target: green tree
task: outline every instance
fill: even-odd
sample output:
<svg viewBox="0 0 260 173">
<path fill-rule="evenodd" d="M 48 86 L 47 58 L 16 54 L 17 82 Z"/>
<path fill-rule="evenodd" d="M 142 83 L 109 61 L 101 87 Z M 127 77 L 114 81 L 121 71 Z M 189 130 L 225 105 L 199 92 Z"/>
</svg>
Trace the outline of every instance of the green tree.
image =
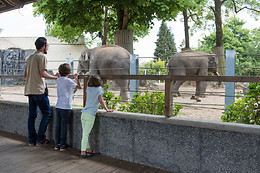
<svg viewBox="0 0 260 173">
<path fill-rule="evenodd" d="M 166 61 L 162 61 L 159 57 L 158 60 L 154 62 L 153 60 L 150 61 L 142 64 L 140 65 L 139 70 L 141 75 L 144 75 L 144 70 L 146 71 L 146 75 L 159 75 L 160 72 L 160 75 L 166 75 L 167 69 L 166 71 L 165 62 Z"/>
<path fill-rule="evenodd" d="M 214 15 L 214 18 L 216 30 L 216 46 L 222 46 L 223 44 L 223 38 L 222 19 L 222 8 L 224 5 L 225 9 L 225 13 L 228 14 L 229 12 L 233 12 L 238 13 L 242 11 L 242 10 L 246 10 L 254 15 L 259 15 L 260 11 L 260 4 L 259 0 L 235 0 L 237 1 L 231 0 L 214 0 L 214 5 L 209 5 L 209 7 L 212 11 Z"/>
<path fill-rule="evenodd" d="M 248 48 L 248 51 L 246 52 L 250 52 L 252 54 L 260 54 L 260 41 L 259 43 L 260 37 L 260 28 L 256 28 L 251 31 L 252 36 L 252 40 Z"/>
<path fill-rule="evenodd" d="M 190 0 L 189 3 L 184 6 L 182 10 L 183 19 L 184 27 L 185 38 L 184 43 L 181 44 L 181 46 L 184 46 L 184 49 L 190 49 L 190 43 L 189 38 L 191 32 L 191 35 L 195 29 L 196 31 L 196 28 L 201 28 L 203 25 L 203 15 L 205 11 L 204 9 L 207 1 L 205 0 Z M 190 32 L 190 29 L 189 22 L 193 22 L 193 24 Z"/>
<path fill-rule="evenodd" d="M 169 28 L 168 28 L 166 23 L 162 22 L 157 35 L 158 37 L 157 41 L 155 42 L 156 44 L 156 48 L 154 54 L 154 56 L 158 57 L 164 61 L 165 61 L 166 65 L 168 63 L 170 58 L 177 52 L 176 45 L 174 40 L 174 36 L 171 32 Z"/>
<path fill-rule="evenodd" d="M 251 33 L 250 35 L 250 30 L 243 28 L 245 22 L 241 20 L 234 17 L 231 17 L 223 27 L 223 43 L 224 47 L 226 50 L 230 50 L 234 49 L 235 50 L 239 53 L 243 54 L 247 53 L 249 46 L 253 39 L 253 35 Z M 208 36 L 205 36 L 200 42 L 200 46 L 199 44 L 198 50 L 203 51 L 210 53 L 212 52 L 211 48 L 215 45 L 216 39 L 216 33 L 212 33 Z"/>
<path fill-rule="evenodd" d="M 217 54 L 218 54 L 219 62 L 220 66 L 223 67 L 225 63 L 225 57 L 220 54 L 224 54 L 223 43 L 223 38 L 222 17 L 223 11 L 227 17 L 230 13 L 234 13 L 232 12 L 238 13 L 243 10 L 246 10 L 255 16 L 258 16 L 260 12 L 260 1 L 258 0 L 235 0 L 237 1 L 231 0 L 215 0 L 213 1 L 208 1 L 205 10 L 209 9 L 212 11 L 209 11 L 205 17 L 207 19 L 213 20 L 215 24 L 215 29 L 216 35 L 215 44 L 213 48 L 213 52 Z M 223 68 L 218 68 L 220 75 L 225 75 L 225 72 Z M 203 22 L 206 23 L 208 22 Z"/>
<path fill-rule="evenodd" d="M 46 23 L 50 24 L 54 27 L 59 26 L 60 38 L 62 38 L 66 41 L 71 42 L 75 41 L 75 37 L 80 37 L 81 35 L 86 33 L 95 34 L 100 31 L 103 32 L 104 24 L 107 24 L 107 30 L 109 30 L 110 37 L 113 37 L 114 32 L 118 30 L 133 29 L 136 37 L 135 38 L 147 35 L 153 24 L 153 19 L 158 18 L 156 19 L 170 20 L 175 18 L 183 2 L 176 0 L 162 0 L 158 1 L 150 0 L 132 0 L 128 1 L 120 0 L 99 0 L 95 1 L 87 0 L 70 1 L 66 0 L 42 0 L 34 4 L 36 15 L 41 14 L 45 17 Z M 76 31 L 68 34 L 69 28 Z"/>
<path fill-rule="evenodd" d="M 257 54 L 257 49 L 259 52 L 259 38 L 260 34 L 259 29 L 254 29 L 256 30 L 251 31 L 247 29 L 243 28 L 245 22 L 234 17 L 231 17 L 227 23 L 223 27 L 223 44 L 225 49 L 228 50 L 235 50 L 240 54 L 249 54 L 247 53 L 253 54 L 253 52 Z M 260 74 L 257 70 L 253 70 L 249 68 L 259 67 L 260 63 L 260 61 L 259 57 L 250 55 L 237 55 L 236 60 L 236 75 L 240 76 L 251 75 L 255 76 Z M 208 52 L 211 53 L 211 48 L 215 44 L 216 34 L 217 33 L 213 33 L 208 36 L 204 37 L 202 41 L 200 41 L 200 45 L 198 49 L 200 51 Z M 248 68 L 243 68 L 246 67 Z"/>
</svg>

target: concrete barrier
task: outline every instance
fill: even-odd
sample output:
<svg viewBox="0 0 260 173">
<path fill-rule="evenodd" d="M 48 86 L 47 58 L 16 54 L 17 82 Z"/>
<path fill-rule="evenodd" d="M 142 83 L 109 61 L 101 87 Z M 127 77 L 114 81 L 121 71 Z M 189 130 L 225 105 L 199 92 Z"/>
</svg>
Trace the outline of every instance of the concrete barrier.
<svg viewBox="0 0 260 173">
<path fill-rule="evenodd" d="M 252 173 L 256 173 L 260 172 L 260 126 L 240 124 L 193 120 L 178 118 L 167 118 L 160 116 L 119 112 L 108 113 L 103 111 L 99 111 L 97 117 L 91 136 L 90 141 L 92 147 L 104 155 L 128 161 L 163 169 L 177 173 L 244 173 L 248 172 Z M 27 124 L 28 104 L 26 103 L 0 100 L 0 130 L 22 135 L 27 137 Z M 74 148 L 80 149 L 81 135 L 80 108 L 73 108 L 69 129 L 68 138 L 68 143 Z M 53 139 L 54 133 L 55 111 L 53 111 L 53 116 L 47 131 L 47 138 Z M 36 127 L 38 127 L 39 119 Z"/>
</svg>

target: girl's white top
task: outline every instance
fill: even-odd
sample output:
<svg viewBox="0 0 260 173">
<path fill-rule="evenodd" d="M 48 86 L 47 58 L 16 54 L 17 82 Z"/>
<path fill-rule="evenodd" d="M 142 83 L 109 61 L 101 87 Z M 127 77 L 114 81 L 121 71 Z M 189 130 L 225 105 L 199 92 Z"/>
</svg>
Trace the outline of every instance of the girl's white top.
<svg viewBox="0 0 260 173">
<path fill-rule="evenodd" d="M 99 95 L 103 95 L 104 92 L 102 87 L 100 86 L 98 87 L 87 87 L 86 91 L 87 95 L 86 100 L 86 105 L 83 109 L 82 112 L 86 112 L 92 115 L 95 115 L 98 109 L 100 103 L 99 102 L 98 97 Z"/>
</svg>

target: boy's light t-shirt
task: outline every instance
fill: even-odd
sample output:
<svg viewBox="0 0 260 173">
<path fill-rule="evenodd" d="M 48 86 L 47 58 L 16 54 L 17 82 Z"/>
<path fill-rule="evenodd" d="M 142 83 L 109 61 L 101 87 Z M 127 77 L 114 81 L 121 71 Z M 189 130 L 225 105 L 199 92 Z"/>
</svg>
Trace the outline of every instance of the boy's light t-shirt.
<svg viewBox="0 0 260 173">
<path fill-rule="evenodd" d="M 104 92 L 102 87 L 100 86 L 98 87 L 87 87 L 86 92 L 87 92 L 86 105 L 83 109 L 82 112 L 86 112 L 92 115 L 95 115 L 98 109 L 100 103 L 99 102 L 98 97 L 99 95 L 103 95 Z"/>
<path fill-rule="evenodd" d="M 64 109 L 72 109 L 72 99 L 74 92 L 74 90 L 77 85 L 72 79 L 62 76 L 57 79 L 57 102 L 55 108 Z"/>
</svg>

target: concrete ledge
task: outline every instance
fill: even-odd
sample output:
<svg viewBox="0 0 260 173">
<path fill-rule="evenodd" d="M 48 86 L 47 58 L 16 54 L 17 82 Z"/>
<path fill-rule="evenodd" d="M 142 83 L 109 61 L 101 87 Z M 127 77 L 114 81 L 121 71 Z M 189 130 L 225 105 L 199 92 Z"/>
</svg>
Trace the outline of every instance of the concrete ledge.
<svg viewBox="0 0 260 173">
<path fill-rule="evenodd" d="M 258 125 L 241 124 L 239 123 L 216 122 L 203 120 L 193 120 L 189 119 L 172 117 L 170 118 L 166 118 L 163 116 L 158 115 L 140 114 L 126 113 L 125 111 L 122 115 L 122 112 L 118 112 L 108 113 L 104 110 L 100 110 L 97 114 L 110 117 L 125 118 L 136 120 L 149 121 L 154 122 L 171 124 L 189 126 L 193 127 L 206 128 L 217 130 L 223 130 L 236 132 L 247 133 L 251 133 L 260 135 L 260 126 Z"/>
<path fill-rule="evenodd" d="M 170 118 L 168 119 L 163 116 L 117 112 L 110 113 L 100 110 L 97 115 L 96 121 L 90 137 L 91 146 L 102 154 L 108 156 L 124 160 L 142 164 L 178 173 L 221 173 L 226 172 L 243 173 L 245 172 L 256 173 L 260 172 L 260 126 L 250 125 L 193 120 L 178 118 Z M 0 100 L 0 130 L 22 135 L 27 137 L 27 127 L 28 105 L 27 103 L 7 101 Z M 74 148 L 80 149 L 81 141 L 81 121 L 80 123 L 81 108 L 73 108 L 70 121 L 68 137 L 67 141 Z M 47 137 L 53 140 L 55 123 L 55 112 L 52 106 L 53 117 L 50 122 L 47 132 Z M 38 127 L 40 118 L 38 118 L 36 127 Z"/>
</svg>

